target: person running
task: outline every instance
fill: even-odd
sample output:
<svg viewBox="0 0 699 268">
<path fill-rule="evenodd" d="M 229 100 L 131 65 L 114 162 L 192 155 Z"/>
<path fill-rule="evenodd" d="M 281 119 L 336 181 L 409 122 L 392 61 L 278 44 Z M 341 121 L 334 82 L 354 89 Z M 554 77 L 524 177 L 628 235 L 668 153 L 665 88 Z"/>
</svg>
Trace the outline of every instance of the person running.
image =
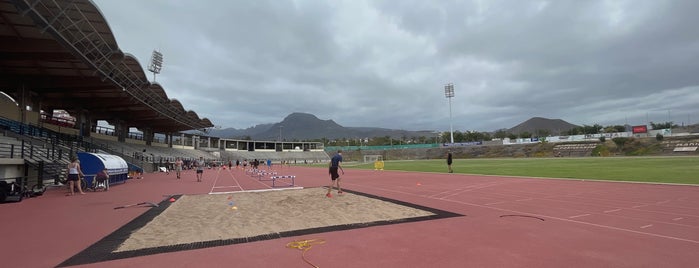
<svg viewBox="0 0 699 268">
<path fill-rule="evenodd" d="M 180 179 L 181 177 L 181 173 L 183 165 L 183 162 L 180 157 L 177 157 L 174 165 L 176 173 L 177 179 Z"/>
<path fill-rule="evenodd" d="M 331 178 L 331 182 L 328 188 L 327 192 L 326 197 L 331 198 L 332 196 L 331 192 L 334 185 L 337 184 L 338 194 L 343 194 L 340 184 L 340 177 L 337 169 L 341 169 L 342 155 L 342 151 L 338 150 L 337 154 L 331 158 L 329 165 L 329 173 Z M 344 170 L 343 173 L 344 175 Z"/>
<path fill-rule="evenodd" d="M 452 166 L 453 161 L 452 157 L 452 153 L 449 151 L 447 154 L 447 159 L 448 171 L 449 173 L 453 173 Z"/>
<path fill-rule="evenodd" d="M 200 182 L 202 181 L 203 174 L 205 163 L 206 162 L 202 159 L 204 158 L 200 156 L 199 160 L 196 160 L 195 163 L 197 169 L 196 172 L 197 181 Z"/>
<path fill-rule="evenodd" d="M 81 167 L 78 159 L 74 157 L 71 158 L 71 163 L 67 165 L 68 171 L 67 179 L 69 183 L 70 193 L 67 195 L 74 196 L 74 190 L 75 184 L 77 181 L 77 187 L 81 195 L 85 194 L 82 189 L 81 178 L 85 176 L 81 170 Z"/>
</svg>

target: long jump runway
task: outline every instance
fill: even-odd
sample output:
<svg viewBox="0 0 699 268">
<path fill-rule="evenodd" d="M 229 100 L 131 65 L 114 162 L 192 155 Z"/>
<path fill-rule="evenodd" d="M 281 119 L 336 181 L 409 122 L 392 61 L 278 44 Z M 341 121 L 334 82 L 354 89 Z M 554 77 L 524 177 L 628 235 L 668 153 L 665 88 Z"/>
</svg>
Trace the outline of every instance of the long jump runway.
<svg viewBox="0 0 699 268">
<path fill-rule="evenodd" d="M 303 253 L 304 257 L 319 267 L 693 267 L 699 267 L 699 203 L 699 187 L 695 186 L 487 176 L 455 174 L 355 170 L 346 168 L 341 181 L 344 189 L 454 213 L 461 216 L 414 222 L 326 232 L 292 238 L 282 238 L 128 258 L 83 265 L 92 267 L 310 267 L 301 257 L 302 251 L 288 248 L 288 243 L 298 239 L 322 239 L 325 243 Z M 4 232 L 0 250 L 11 258 L 3 260 L 8 267 L 51 267 L 60 264 L 151 209 L 142 207 L 114 210 L 117 205 L 160 200 L 165 193 L 199 194 L 272 189 L 270 183 L 248 176 L 242 170 L 205 170 L 203 183 L 196 182 L 193 172 L 187 172 L 181 181 L 163 173 L 146 174 L 146 178 L 111 187 L 109 192 L 89 193 L 83 196 L 65 197 L 62 190 L 50 190 L 43 196 L 18 203 L 0 205 L 0 211 L 4 216 L 0 228 L 15 232 Z M 326 186 L 330 182 L 326 168 L 291 167 L 283 172 L 296 175 L 295 186 L 307 188 Z M 334 196 L 326 202 L 346 202 L 339 196 Z M 322 215 L 323 209 L 312 212 Z"/>
</svg>

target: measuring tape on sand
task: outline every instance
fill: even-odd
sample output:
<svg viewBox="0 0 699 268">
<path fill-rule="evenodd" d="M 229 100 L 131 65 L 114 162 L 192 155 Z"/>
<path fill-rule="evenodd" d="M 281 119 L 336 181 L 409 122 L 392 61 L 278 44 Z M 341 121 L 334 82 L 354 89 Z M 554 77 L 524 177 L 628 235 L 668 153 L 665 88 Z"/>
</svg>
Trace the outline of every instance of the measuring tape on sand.
<svg viewBox="0 0 699 268">
<path fill-rule="evenodd" d="M 303 251 L 302 255 L 302 259 L 307 263 L 312 266 L 316 268 L 320 268 L 308 261 L 305 257 L 305 253 L 313 247 L 311 246 L 317 245 L 324 244 L 326 240 L 320 239 L 310 239 L 308 240 L 298 240 L 291 242 L 287 243 L 286 247 L 289 248 L 302 250 Z"/>
</svg>

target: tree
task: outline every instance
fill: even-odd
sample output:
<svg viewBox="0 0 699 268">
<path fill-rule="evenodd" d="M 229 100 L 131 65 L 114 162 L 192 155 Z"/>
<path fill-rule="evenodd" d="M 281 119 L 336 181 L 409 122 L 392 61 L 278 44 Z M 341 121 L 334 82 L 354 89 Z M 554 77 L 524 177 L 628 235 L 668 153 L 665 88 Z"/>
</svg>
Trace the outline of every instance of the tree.
<svg viewBox="0 0 699 268">
<path fill-rule="evenodd" d="M 651 127 L 653 130 L 666 129 L 670 129 L 676 127 L 678 127 L 679 126 L 675 124 L 674 125 L 672 121 L 669 122 L 659 123 L 650 122 Z"/>
<path fill-rule="evenodd" d="M 455 131 L 454 134 L 454 142 L 463 142 L 464 140 L 464 135 L 463 133 L 459 131 Z"/>
<path fill-rule="evenodd" d="M 626 127 L 622 125 L 615 125 L 613 126 L 608 126 L 608 128 L 613 128 L 613 131 L 610 132 L 624 132 L 626 131 Z"/>
<path fill-rule="evenodd" d="M 551 131 L 547 129 L 537 129 L 535 133 L 537 137 L 546 137 L 550 135 Z"/>
<path fill-rule="evenodd" d="M 502 139 L 507 138 L 509 133 L 508 133 L 506 129 L 499 129 L 501 130 L 497 130 L 494 134 L 494 137 L 500 139 Z"/>
<path fill-rule="evenodd" d="M 600 130 L 604 129 L 603 128 L 600 124 L 595 124 L 591 126 L 589 125 L 585 125 L 571 129 L 571 130 L 567 131 L 566 135 L 571 135 L 592 134 L 599 134 Z"/>
</svg>

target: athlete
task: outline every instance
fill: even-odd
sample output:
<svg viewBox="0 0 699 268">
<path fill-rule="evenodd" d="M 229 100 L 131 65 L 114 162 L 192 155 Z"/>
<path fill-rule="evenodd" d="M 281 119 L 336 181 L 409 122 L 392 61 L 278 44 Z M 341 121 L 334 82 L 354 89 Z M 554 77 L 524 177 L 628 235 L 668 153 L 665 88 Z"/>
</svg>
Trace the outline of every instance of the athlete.
<svg viewBox="0 0 699 268">
<path fill-rule="evenodd" d="M 341 169 L 342 155 L 342 151 L 338 150 L 337 154 L 332 157 L 329 166 L 329 173 L 331 178 L 331 182 L 328 188 L 327 192 L 326 197 L 331 198 L 332 196 L 331 192 L 334 185 L 337 184 L 338 194 L 343 194 L 340 184 L 340 177 L 337 169 Z M 343 173 L 344 175 L 344 170 Z"/>
</svg>

